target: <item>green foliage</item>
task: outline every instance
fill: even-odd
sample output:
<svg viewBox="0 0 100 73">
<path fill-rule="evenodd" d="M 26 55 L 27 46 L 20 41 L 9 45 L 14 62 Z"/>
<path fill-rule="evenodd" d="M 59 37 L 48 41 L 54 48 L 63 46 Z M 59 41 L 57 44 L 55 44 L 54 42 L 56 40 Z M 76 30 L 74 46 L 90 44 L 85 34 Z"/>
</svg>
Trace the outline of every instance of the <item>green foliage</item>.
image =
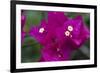
<svg viewBox="0 0 100 73">
<path fill-rule="evenodd" d="M 42 17 L 42 12 L 38 11 L 33 11 L 29 10 L 31 11 L 25 11 L 25 13 L 24 13 L 26 16 L 26 21 L 24 29 L 27 33 L 32 25 L 36 25 L 40 24 Z"/>
<path fill-rule="evenodd" d="M 22 49 L 21 52 L 22 50 L 21 57 L 22 55 L 22 60 L 20 61 L 25 62 L 36 62 L 40 60 L 41 54 L 40 49 L 42 48 L 40 44 L 33 39 L 32 37 L 26 36 L 26 37 L 22 45 Z"/>
</svg>

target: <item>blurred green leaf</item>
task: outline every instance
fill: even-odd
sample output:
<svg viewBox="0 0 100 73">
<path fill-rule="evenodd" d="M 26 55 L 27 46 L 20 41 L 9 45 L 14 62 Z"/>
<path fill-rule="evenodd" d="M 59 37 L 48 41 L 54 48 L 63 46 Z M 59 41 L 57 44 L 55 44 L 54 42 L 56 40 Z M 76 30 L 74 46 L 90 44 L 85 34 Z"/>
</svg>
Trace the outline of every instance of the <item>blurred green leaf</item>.
<svg viewBox="0 0 100 73">
<path fill-rule="evenodd" d="M 74 18 L 76 15 L 76 14 L 72 12 L 70 14 L 69 12 L 64 14 L 70 18 Z"/>
<path fill-rule="evenodd" d="M 89 14 L 85 14 L 84 16 L 84 20 L 88 27 L 90 28 L 90 18 Z"/>
<path fill-rule="evenodd" d="M 28 10 L 27 12 L 26 10 L 24 14 L 26 15 L 26 23 L 24 29 L 27 33 L 28 32 L 31 26 L 32 25 L 36 25 L 40 24 L 40 22 L 42 18 L 42 12 L 38 11 L 34 11 Z"/>
<path fill-rule="evenodd" d="M 38 62 L 40 60 L 41 54 L 40 49 L 43 47 L 31 37 L 27 36 L 24 41 L 22 45 L 21 54 L 21 58 L 22 56 L 21 61 L 22 62 Z"/>
<path fill-rule="evenodd" d="M 90 49 L 90 39 L 88 39 L 84 44 L 86 47 Z"/>
</svg>

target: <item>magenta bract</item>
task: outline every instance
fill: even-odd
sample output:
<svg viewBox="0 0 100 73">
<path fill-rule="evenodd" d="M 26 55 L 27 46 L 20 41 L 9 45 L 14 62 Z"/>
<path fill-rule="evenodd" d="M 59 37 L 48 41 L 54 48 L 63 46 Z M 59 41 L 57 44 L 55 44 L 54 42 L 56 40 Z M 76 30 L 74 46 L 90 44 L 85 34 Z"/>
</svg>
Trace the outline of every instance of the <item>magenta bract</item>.
<svg viewBox="0 0 100 73">
<path fill-rule="evenodd" d="M 42 58 L 43 59 L 45 60 L 43 61 L 56 61 L 69 60 L 70 58 L 70 56 L 73 51 L 73 50 L 77 49 L 82 45 L 83 45 L 86 40 L 90 37 L 90 32 L 83 19 L 82 16 L 76 16 L 76 17 L 72 19 L 67 17 L 68 16 L 65 16 L 63 12 L 48 12 L 48 17 L 46 18 L 48 18 L 46 22 L 46 20 L 42 20 L 40 25 L 38 26 L 33 26 L 30 31 L 30 35 L 38 41 L 43 47 L 41 50 Z"/>
</svg>

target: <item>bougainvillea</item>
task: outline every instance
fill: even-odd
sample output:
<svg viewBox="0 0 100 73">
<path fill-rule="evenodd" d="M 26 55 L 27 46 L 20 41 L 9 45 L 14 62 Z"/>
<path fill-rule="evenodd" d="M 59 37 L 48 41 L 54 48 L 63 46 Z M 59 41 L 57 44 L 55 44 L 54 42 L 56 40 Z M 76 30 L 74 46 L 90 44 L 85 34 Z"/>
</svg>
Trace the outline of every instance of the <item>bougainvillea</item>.
<svg viewBox="0 0 100 73">
<path fill-rule="evenodd" d="M 79 16 L 81 15 L 74 17 L 76 18 L 70 18 L 67 16 L 65 16 L 63 12 L 48 12 L 47 20 L 44 19 L 42 20 L 40 25 L 31 27 L 30 32 L 29 31 L 30 36 L 36 39 L 36 41 L 38 41 L 42 46 L 41 50 L 41 54 L 42 60 L 40 61 L 55 61 L 70 60 L 71 53 L 75 50 L 77 50 L 80 46 L 84 44 L 86 40 L 90 37 L 90 33 L 89 30 L 86 25 L 84 21 L 82 16 Z M 22 23 L 24 21 L 23 19 Z M 22 34 L 23 36 L 23 33 Z"/>
</svg>

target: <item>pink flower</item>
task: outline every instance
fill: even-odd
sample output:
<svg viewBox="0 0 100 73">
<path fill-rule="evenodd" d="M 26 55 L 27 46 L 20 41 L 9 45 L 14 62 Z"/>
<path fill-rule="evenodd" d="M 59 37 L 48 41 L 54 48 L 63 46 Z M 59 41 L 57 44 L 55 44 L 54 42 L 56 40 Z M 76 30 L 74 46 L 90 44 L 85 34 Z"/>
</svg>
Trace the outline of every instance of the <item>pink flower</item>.
<svg viewBox="0 0 100 73">
<path fill-rule="evenodd" d="M 43 61 L 56 61 L 69 60 L 70 58 L 70 56 L 73 51 L 74 50 L 78 48 L 82 45 L 83 45 L 86 40 L 90 37 L 90 32 L 83 20 L 82 16 L 78 16 L 72 19 L 69 18 L 65 16 L 63 12 L 48 12 L 48 19 L 47 23 L 44 19 L 41 23 L 41 25 L 37 26 L 33 26 L 30 31 L 30 36 L 31 36 L 37 40 L 43 47 L 41 50 L 42 58 L 43 59 L 45 60 Z"/>
</svg>

